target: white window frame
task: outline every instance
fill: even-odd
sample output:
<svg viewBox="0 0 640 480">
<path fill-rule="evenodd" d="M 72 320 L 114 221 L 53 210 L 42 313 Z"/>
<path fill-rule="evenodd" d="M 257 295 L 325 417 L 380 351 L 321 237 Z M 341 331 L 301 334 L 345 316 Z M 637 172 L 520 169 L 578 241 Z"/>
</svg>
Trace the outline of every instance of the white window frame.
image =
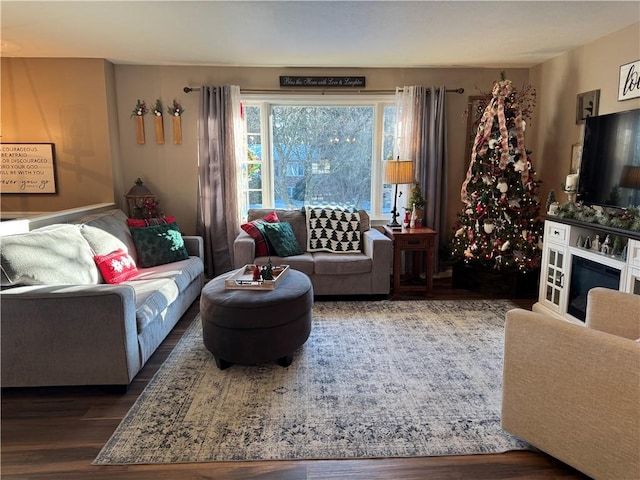
<svg viewBox="0 0 640 480">
<path fill-rule="evenodd" d="M 271 110 L 272 105 L 297 106 L 374 106 L 374 124 L 371 173 L 371 210 L 369 214 L 373 221 L 386 219 L 388 214 L 382 214 L 383 193 L 384 187 L 382 174 L 383 170 L 383 150 L 384 106 L 395 106 L 395 96 L 391 94 L 384 95 L 350 94 L 265 94 L 243 93 L 241 98 L 244 105 L 260 107 L 261 117 L 262 165 L 262 196 L 263 208 L 274 208 L 274 182 L 272 165 L 269 148 L 272 137 Z"/>
</svg>

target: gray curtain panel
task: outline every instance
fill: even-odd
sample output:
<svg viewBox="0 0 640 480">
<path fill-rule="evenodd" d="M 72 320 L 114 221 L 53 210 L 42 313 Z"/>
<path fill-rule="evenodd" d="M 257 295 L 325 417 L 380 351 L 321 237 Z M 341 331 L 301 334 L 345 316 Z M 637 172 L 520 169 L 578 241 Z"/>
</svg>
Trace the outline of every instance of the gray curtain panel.
<svg viewBox="0 0 640 480">
<path fill-rule="evenodd" d="M 438 232 L 438 237 L 434 254 L 434 273 L 444 270 L 445 266 L 439 257 L 438 251 L 447 244 L 446 220 L 447 204 L 447 145 L 446 112 L 446 86 L 433 87 L 415 86 L 416 103 L 415 114 L 418 118 L 415 123 L 419 128 L 416 132 L 415 144 L 416 148 L 416 179 L 422 190 L 426 200 L 424 224 Z"/>
<path fill-rule="evenodd" d="M 237 199 L 238 190 L 236 142 L 242 142 L 237 128 L 240 112 L 240 92 L 238 86 L 201 86 L 200 93 L 198 135 L 198 170 L 199 188 L 197 229 L 198 235 L 203 236 L 205 249 L 205 270 L 208 275 L 213 276 L 229 271 L 233 268 L 233 241 L 239 230 Z"/>
</svg>

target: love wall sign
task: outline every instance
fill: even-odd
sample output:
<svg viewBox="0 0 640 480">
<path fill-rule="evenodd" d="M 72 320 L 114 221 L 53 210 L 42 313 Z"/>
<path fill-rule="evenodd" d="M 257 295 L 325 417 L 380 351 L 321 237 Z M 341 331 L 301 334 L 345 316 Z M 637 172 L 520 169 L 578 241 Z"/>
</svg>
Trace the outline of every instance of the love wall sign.
<svg viewBox="0 0 640 480">
<path fill-rule="evenodd" d="M 640 60 L 620 66 L 620 70 L 618 96 L 618 101 L 626 100 L 640 97 Z"/>
</svg>

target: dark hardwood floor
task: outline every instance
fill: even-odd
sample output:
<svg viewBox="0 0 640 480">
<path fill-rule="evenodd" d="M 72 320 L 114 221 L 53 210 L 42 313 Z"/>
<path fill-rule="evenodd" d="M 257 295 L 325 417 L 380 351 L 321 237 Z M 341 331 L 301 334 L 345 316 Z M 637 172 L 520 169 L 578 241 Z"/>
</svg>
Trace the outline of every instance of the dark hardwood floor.
<svg viewBox="0 0 640 480">
<path fill-rule="evenodd" d="M 197 301 L 185 315 L 134 380 L 126 393 L 113 392 L 103 388 L 62 388 L 6 389 L 2 391 L 0 473 L 1 479 L 47 479 L 51 480 L 120 479 L 160 480 L 165 479 L 258 479 L 264 480 L 385 479 L 391 480 L 420 479 L 583 479 L 587 477 L 545 454 L 525 451 L 486 455 L 357 460 L 235 462 L 126 466 L 92 466 L 91 463 L 146 385 L 179 340 L 198 311 Z M 452 289 L 450 279 L 441 279 L 434 282 L 435 299 L 462 299 L 483 297 L 467 291 Z M 530 309 L 534 299 L 513 300 L 519 306 Z"/>
</svg>

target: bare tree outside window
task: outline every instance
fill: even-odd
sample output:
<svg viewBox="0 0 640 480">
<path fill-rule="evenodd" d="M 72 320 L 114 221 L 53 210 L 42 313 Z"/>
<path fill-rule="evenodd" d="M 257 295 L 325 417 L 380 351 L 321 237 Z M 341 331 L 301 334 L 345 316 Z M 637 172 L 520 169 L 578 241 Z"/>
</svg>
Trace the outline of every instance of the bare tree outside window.
<svg viewBox="0 0 640 480">
<path fill-rule="evenodd" d="M 371 169 L 373 145 L 373 107 L 355 106 L 277 106 L 272 109 L 273 131 L 274 199 L 277 208 L 293 208 L 308 204 L 326 203 L 343 205 L 356 208 L 369 208 L 371 200 Z M 304 174 L 298 177 L 287 175 L 294 163 L 304 167 L 297 170 Z"/>
</svg>

